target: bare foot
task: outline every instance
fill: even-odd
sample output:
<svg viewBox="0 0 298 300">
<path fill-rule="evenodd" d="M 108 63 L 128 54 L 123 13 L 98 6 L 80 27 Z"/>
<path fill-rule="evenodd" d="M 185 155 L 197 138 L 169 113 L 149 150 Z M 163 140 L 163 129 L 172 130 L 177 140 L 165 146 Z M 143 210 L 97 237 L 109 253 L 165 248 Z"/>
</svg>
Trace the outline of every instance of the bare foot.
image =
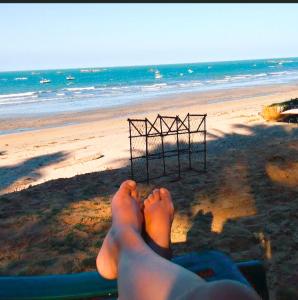
<svg viewBox="0 0 298 300">
<path fill-rule="evenodd" d="M 124 231 L 130 229 L 140 232 L 142 227 L 143 217 L 141 211 L 141 204 L 138 193 L 136 183 L 130 179 L 122 183 L 119 189 L 114 196 L 111 203 L 112 209 L 112 226 L 105 238 L 96 260 L 97 270 L 105 279 L 113 279 L 117 278 L 118 272 L 118 267 L 119 245 L 117 244 L 119 233 Z"/>
<path fill-rule="evenodd" d="M 171 258 L 169 253 L 170 249 L 170 240 L 171 228 L 174 216 L 174 208 L 171 196 L 169 191 L 164 188 L 159 189 L 155 189 L 148 197 L 144 202 L 144 208 L 145 230 L 146 232 L 148 245 L 156 252 L 162 256 L 166 258 Z"/>
</svg>

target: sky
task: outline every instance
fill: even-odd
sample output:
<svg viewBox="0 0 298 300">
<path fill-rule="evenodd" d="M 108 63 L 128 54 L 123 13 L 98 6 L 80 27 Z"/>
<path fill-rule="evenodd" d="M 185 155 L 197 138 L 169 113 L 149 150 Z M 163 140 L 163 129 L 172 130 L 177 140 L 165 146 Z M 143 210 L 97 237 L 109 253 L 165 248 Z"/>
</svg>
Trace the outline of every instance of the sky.
<svg viewBox="0 0 298 300">
<path fill-rule="evenodd" d="M 0 4 L 0 71 L 68 68 L 122 66 L 234 60 L 285 57 L 298 57 L 298 4 L 152 4 L 84 4 Z"/>
</svg>

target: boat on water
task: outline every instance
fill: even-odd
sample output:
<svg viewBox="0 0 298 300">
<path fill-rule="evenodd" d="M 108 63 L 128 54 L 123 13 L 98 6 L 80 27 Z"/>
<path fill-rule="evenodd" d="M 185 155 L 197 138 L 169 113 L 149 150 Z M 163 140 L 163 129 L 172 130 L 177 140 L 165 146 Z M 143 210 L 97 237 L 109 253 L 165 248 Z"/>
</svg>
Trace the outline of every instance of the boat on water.
<svg viewBox="0 0 298 300">
<path fill-rule="evenodd" d="M 49 83 L 52 81 L 48 79 L 44 79 L 44 78 L 40 80 L 41 85 L 42 84 Z"/>
<path fill-rule="evenodd" d="M 76 78 L 70 75 L 65 78 L 68 80 L 74 80 Z"/>
<path fill-rule="evenodd" d="M 155 79 L 159 79 L 163 77 L 162 76 L 158 70 L 156 71 L 155 72 Z"/>
</svg>

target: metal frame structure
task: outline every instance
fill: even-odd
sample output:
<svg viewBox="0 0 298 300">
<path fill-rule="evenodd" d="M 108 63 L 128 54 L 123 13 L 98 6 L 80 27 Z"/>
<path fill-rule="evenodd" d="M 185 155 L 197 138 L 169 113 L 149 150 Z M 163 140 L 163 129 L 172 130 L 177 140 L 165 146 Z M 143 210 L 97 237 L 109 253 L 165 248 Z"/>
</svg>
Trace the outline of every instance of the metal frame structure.
<svg viewBox="0 0 298 300">
<path fill-rule="evenodd" d="M 207 114 L 192 114 L 188 113 L 182 120 L 178 115 L 174 116 L 162 116 L 158 114 L 153 123 L 148 119 L 127 119 L 129 126 L 130 156 L 131 168 L 131 178 L 139 182 L 157 178 L 175 173 L 178 173 L 178 178 L 181 178 L 181 172 L 185 169 L 199 171 L 206 171 L 206 157 L 207 153 L 206 144 L 206 120 Z M 202 168 L 199 167 L 198 160 L 202 158 Z M 152 169 L 153 161 L 155 161 L 155 167 Z M 198 156 L 203 153 L 202 157 Z"/>
</svg>

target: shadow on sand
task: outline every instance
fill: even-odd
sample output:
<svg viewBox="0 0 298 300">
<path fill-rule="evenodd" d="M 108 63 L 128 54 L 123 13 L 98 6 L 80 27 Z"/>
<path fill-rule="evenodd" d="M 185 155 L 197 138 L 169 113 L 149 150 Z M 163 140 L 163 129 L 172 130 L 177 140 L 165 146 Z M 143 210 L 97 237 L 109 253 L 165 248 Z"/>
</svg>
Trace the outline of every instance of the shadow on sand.
<svg viewBox="0 0 298 300">
<path fill-rule="evenodd" d="M 298 177 L 298 129 L 296 125 L 280 125 L 236 126 L 238 133 L 228 134 L 219 131 L 211 136 L 208 142 L 207 173 L 183 172 L 181 180 L 173 182 L 171 177 L 163 177 L 146 184 L 139 184 L 142 196 L 146 197 L 154 187 L 165 186 L 170 190 L 173 196 L 176 212 L 172 233 L 174 255 L 204 249 L 217 249 L 226 252 L 235 260 L 258 259 L 265 259 L 268 270 L 269 289 L 276 295 L 284 293 L 298 293 L 296 289 L 298 252 L 292 252 L 298 245 L 297 197 Z M 121 182 L 129 177 L 129 166 L 119 169 L 81 175 L 66 179 L 53 180 L 21 191 L 0 196 L 0 240 L 0 274 L 46 274 L 69 273 L 94 270 L 96 254 L 111 223 L 110 198 L 119 186 Z M 30 160 L 16 169 L 16 179 L 32 171 L 32 161 Z M 62 152 L 53 157 L 41 157 L 39 161 L 49 163 L 63 158 Z M 5 186 L 11 183 L 3 181 Z"/>
<path fill-rule="evenodd" d="M 11 166 L 4 167 L 0 167 L 0 179 L 1 177 L 0 186 L 0 193 L 3 194 L 6 188 L 13 186 L 17 181 L 23 181 L 29 183 L 40 178 L 41 176 L 40 169 L 44 167 L 61 161 L 65 159 L 67 155 L 65 152 L 57 152 L 51 154 L 43 155 L 31 158 L 19 164 Z M 1 151 L 0 155 L 5 155 L 5 151 Z"/>
</svg>

